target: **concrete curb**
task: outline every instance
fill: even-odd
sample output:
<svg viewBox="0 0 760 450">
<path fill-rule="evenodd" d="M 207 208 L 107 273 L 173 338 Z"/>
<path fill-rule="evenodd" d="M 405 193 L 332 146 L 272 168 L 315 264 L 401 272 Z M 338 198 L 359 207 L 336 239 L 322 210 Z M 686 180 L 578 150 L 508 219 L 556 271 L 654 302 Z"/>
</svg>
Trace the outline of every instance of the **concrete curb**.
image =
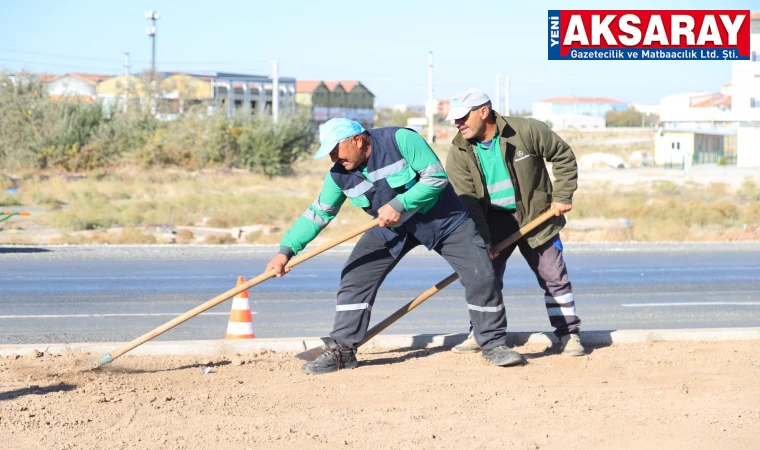
<svg viewBox="0 0 760 450">
<path fill-rule="evenodd" d="M 151 355 L 155 356 L 178 355 L 230 355 L 251 353 L 263 350 L 296 353 L 323 344 L 319 338 L 280 338 L 274 339 L 183 341 L 156 341 L 148 342 L 128 353 L 128 355 Z M 722 329 L 629 330 L 613 331 L 581 331 L 582 342 L 591 346 L 648 342 L 679 341 L 685 342 L 706 341 L 739 341 L 760 340 L 760 328 L 728 328 Z M 421 335 L 392 335 L 378 336 L 367 343 L 366 347 L 423 349 L 424 348 L 451 347 L 460 343 L 468 336 L 464 334 L 423 334 Z M 51 354 L 106 354 L 124 345 L 124 343 L 74 343 L 70 344 L 48 344 L 0 345 L 0 356 L 23 355 L 35 350 Z M 539 344 L 548 344 L 558 342 L 554 334 L 539 332 L 509 332 L 508 337 L 510 345 Z"/>
</svg>

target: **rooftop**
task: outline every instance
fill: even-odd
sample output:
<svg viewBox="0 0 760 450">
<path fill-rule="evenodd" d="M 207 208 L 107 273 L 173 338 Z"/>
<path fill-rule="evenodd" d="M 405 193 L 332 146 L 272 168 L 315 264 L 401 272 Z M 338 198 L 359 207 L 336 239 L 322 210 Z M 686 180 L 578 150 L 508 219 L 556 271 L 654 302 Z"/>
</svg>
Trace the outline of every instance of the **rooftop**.
<svg viewBox="0 0 760 450">
<path fill-rule="evenodd" d="M 581 97 L 569 96 L 567 97 L 556 97 L 543 100 L 540 102 L 547 103 L 605 103 L 622 104 L 626 102 L 608 98 L 594 97 Z"/>
<path fill-rule="evenodd" d="M 48 83 L 68 76 L 82 80 L 92 85 L 96 85 L 100 82 L 106 79 L 112 78 L 114 75 L 88 74 L 90 73 L 68 73 L 53 77 L 46 79 L 41 79 L 44 83 Z"/>
</svg>

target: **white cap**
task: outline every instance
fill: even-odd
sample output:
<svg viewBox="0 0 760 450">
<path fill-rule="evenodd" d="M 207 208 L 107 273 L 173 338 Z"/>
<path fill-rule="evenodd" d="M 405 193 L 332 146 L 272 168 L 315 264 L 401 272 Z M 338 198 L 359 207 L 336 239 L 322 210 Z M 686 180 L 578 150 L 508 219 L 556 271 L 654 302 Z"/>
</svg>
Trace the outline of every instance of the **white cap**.
<svg viewBox="0 0 760 450">
<path fill-rule="evenodd" d="M 467 115 L 473 108 L 481 106 L 489 102 L 491 100 L 483 90 L 476 88 L 471 88 L 457 94 L 450 100 L 450 110 L 445 121 L 451 121 L 459 119 Z"/>
</svg>

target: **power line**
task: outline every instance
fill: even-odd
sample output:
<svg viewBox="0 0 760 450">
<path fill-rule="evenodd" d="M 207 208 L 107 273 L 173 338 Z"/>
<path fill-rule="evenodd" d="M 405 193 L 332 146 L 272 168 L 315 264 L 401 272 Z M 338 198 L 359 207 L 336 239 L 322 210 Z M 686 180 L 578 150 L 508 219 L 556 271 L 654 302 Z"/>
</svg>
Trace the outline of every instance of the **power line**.
<svg viewBox="0 0 760 450">
<path fill-rule="evenodd" d="M 260 60 L 211 61 L 157 61 L 163 66 L 170 65 L 201 66 L 222 66 L 256 64 L 267 64 L 271 61 L 264 59 Z M 97 58 L 73 55 L 38 52 L 6 48 L 0 48 L 0 52 L 7 52 L 55 58 L 66 58 L 86 61 L 118 63 L 121 69 L 122 59 Z M 356 74 L 345 74 L 340 77 L 344 79 L 351 78 L 355 78 L 370 81 L 393 81 L 393 77 L 364 76 Z M 5 61 L 39 65 L 46 65 L 64 67 L 85 67 L 71 64 L 53 63 L 34 61 L 23 61 L 19 60 L 2 58 Z M 330 67 L 317 64 L 303 64 L 302 62 L 293 60 L 286 60 L 283 62 L 296 64 L 307 68 L 324 70 L 326 71 L 335 69 L 335 67 Z M 131 59 L 131 63 L 136 63 L 149 64 L 150 60 Z M 442 80 L 435 84 L 463 83 L 458 81 L 450 81 Z M 106 70 L 115 70 L 110 68 L 106 69 L 99 67 L 90 66 L 91 69 Z"/>
<path fill-rule="evenodd" d="M 120 63 L 123 62 L 119 59 L 97 58 L 71 55 L 34 52 L 5 48 L 0 48 L 0 51 L 7 52 L 49 57 L 74 59 L 101 62 L 109 62 Z M 262 59 L 263 60 L 247 60 L 225 61 L 212 61 L 208 62 L 198 61 L 160 61 L 161 64 L 177 64 L 198 65 L 202 64 L 211 65 L 250 64 L 255 63 L 267 63 L 270 61 Z M 150 63 L 150 60 L 132 60 L 132 62 L 145 63 Z"/>
<path fill-rule="evenodd" d="M 108 67 L 70 64 L 54 62 L 22 60 L 0 57 L 0 61 L 34 65 L 39 66 L 49 66 L 83 70 L 103 70 L 116 73 L 121 71 L 123 61 L 119 59 L 98 58 L 61 54 L 56 54 L 4 48 L 0 48 L 0 52 L 7 52 L 56 58 L 65 58 L 86 61 L 114 63 L 114 67 Z M 185 66 L 189 69 L 201 66 L 242 66 L 248 64 L 260 64 L 269 63 L 269 60 L 238 60 L 236 61 L 157 61 L 163 66 Z M 391 77 L 365 76 L 355 73 L 341 75 L 340 79 L 358 79 L 363 81 L 386 82 L 395 80 Z M 318 64 L 311 64 L 293 60 L 285 60 L 286 63 L 292 63 L 307 69 L 330 71 L 335 70 L 335 67 L 329 67 Z M 436 80 L 434 85 L 456 84 L 469 83 L 469 81 L 449 80 Z M 132 64 L 136 63 L 149 64 L 150 60 L 141 60 L 129 59 Z M 409 86 L 420 86 L 427 84 L 423 82 L 404 83 Z M 312 77 L 322 79 L 325 77 Z"/>
<path fill-rule="evenodd" d="M 48 54 L 49 53 L 32 52 L 12 49 L 4 48 L 0 48 L 0 51 L 40 56 L 75 59 L 102 62 L 121 62 L 120 60 L 114 59 L 95 58 L 89 57 L 84 57 L 80 56 Z"/>
<path fill-rule="evenodd" d="M 95 70 L 118 71 L 119 69 L 99 67 L 90 66 L 86 67 L 78 65 L 62 64 L 51 63 L 43 62 L 45 63 L 30 61 L 18 60 L 12 59 L 0 58 L 0 61 L 7 62 L 11 62 L 25 64 L 29 64 L 37 66 L 41 65 L 50 66 L 66 67 L 71 68 L 80 69 Z"/>
</svg>

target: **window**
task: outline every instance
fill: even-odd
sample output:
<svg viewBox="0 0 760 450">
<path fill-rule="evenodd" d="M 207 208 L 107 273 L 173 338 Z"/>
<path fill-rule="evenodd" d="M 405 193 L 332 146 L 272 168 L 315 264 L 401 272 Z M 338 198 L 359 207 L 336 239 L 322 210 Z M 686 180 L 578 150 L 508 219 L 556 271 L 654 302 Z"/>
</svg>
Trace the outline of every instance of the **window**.
<svg viewBox="0 0 760 450">
<path fill-rule="evenodd" d="M 752 98 L 750 98 L 750 107 L 753 108 L 760 108 L 760 99 Z"/>
</svg>

